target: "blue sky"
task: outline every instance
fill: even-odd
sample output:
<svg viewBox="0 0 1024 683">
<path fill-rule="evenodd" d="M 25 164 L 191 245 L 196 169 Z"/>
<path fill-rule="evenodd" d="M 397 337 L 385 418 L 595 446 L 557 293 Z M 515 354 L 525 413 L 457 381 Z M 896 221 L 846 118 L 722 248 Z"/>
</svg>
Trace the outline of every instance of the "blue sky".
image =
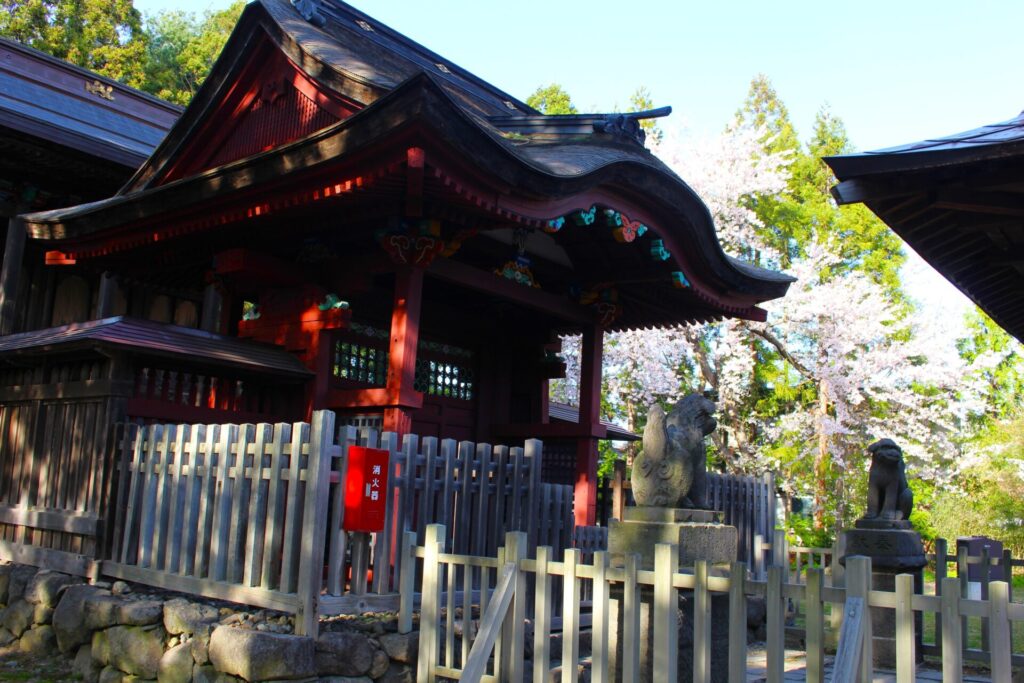
<svg viewBox="0 0 1024 683">
<path fill-rule="evenodd" d="M 818 108 L 827 104 L 845 123 L 858 149 L 873 149 L 967 129 L 1013 117 L 1024 107 L 1024 42 L 1018 33 L 1024 22 L 1024 2 L 1016 0 L 966 2 L 899 0 L 829 3 L 818 0 L 744 1 L 649 0 L 637 3 L 565 0 L 519 0 L 515 3 L 450 0 L 354 0 L 353 5 L 523 100 L 540 84 L 561 82 L 582 110 L 607 110 L 625 103 L 637 86 L 646 85 L 658 106 L 672 105 L 674 116 L 696 132 L 719 131 L 744 99 L 751 77 L 765 72 L 790 110 L 801 137 L 807 136 Z M 227 0 L 136 0 L 144 13 L 174 6 L 193 11 L 226 6 Z"/>
<path fill-rule="evenodd" d="M 582 111 L 601 111 L 626 106 L 630 94 L 641 84 L 649 89 L 657 106 L 672 105 L 674 121 L 698 135 L 719 132 L 744 100 L 751 77 L 766 73 L 788 108 L 802 140 L 808 136 L 816 113 L 824 105 L 845 122 L 851 141 L 859 150 L 874 149 L 957 132 L 1014 117 L 1024 106 L 1024 42 L 1018 33 L 1024 24 L 1024 3 L 1019 0 L 929 0 L 863 0 L 857 3 L 785 0 L 778 2 L 723 0 L 649 0 L 635 4 L 597 0 L 520 0 L 510 3 L 452 0 L 353 0 L 354 6 L 523 100 L 539 85 L 554 82 L 562 84 Z M 912 294 L 938 310 L 965 307 L 957 291 L 940 279 L 916 267 L 908 269 Z M 227 0 L 177 0 L 172 7 L 198 12 L 227 6 Z M 169 0 L 135 0 L 145 13 L 171 7 Z"/>
</svg>

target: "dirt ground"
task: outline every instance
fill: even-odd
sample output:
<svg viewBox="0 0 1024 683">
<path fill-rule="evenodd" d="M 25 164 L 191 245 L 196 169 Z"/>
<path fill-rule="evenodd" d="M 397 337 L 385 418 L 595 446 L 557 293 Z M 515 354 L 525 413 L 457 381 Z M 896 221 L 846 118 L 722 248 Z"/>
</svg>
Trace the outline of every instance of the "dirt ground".
<svg viewBox="0 0 1024 683">
<path fill-rule="evenodd" d="M 72 673 L 72 660 L 54 648 L 54 654 L 49 656 L 27 656 L 20 652 L 16 643 L 13 647 L 0 647 L 0 681 L 16 681 L 24 683 L 60 683 L 79 680 L 77 676 Z"/>
</svg>

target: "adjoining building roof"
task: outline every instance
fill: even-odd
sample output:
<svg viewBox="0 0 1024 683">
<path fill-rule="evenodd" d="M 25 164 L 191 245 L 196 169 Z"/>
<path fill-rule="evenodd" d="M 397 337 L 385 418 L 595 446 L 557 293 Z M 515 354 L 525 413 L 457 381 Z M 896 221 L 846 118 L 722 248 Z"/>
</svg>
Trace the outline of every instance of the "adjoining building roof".
<svg viewBox="0 0 1024 683">
<path fill-rule="evenodd" d="M 121 316 L 26 332 L 0 337 L 0 358 L 41 352 L 66 351 L 101 347 L 136 351 L 149 356 L 163 356 L 264 374 L 271 374 L 296 380 L 307 380 L 312 374 L 294 355 L 278 348 L 189 328 Z"/>
<path fill-rule="evenodd" d="M 84 69 L 72 65 L 13 41 L 0 38 L 0 126 L 135 169 L 147 159 L 180 115 L 181 108 Z"/>
<path fill-rule="evenodd" d="M 1017 339 L 1024 340 L 1024 112 L 1011 120 L 952 135 L 870 152 L 826 158 L 840 182 L 831 191 L 840 204 L 863 202 L 928 262 Z"/>
<path fill-rule="evenodd" d="M 579 407 L 557 402 L 549 402 L 548 414 L 551 419 L 557 420 L 574 424 L 579 424 Z M 601 425 L 607 429 L 607 439 L 619 441 L 637 441 L 643 439 L 640 435 L 633 433 L 622 427 L 606 420 L 601 420 Z"/>
</svg>

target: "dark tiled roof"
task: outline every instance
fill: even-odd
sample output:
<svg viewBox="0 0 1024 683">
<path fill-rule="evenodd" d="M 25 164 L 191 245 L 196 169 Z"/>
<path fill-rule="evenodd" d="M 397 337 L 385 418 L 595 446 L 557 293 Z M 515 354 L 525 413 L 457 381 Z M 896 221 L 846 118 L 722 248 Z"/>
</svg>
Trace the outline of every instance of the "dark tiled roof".
<svg viewBox="0 0 1024 683">
<path fill-rule="evenodd" d="M 293 355 L 278 348 L 189 328 L 124 317 L 114 317 L 21 333 L 0 337 L 0 355 L 31 353 L 65 347 L 101 345 L 134 350 L 150 355 L 188 358 L 198 362 L 207 362 L 254 372 L 284 375 L 302 379 L 313 374 Z"/>
<path fill-rule="evenodd" d="M 841 204 L 864 203 L 927 261 L 1007 331 L 1024 341 L 1024 113 L 1012 119 L 961 133 L 864 153 L 826 158 L 840 182 L 831 191 Z"/>
<path fill-rule="evenodd" d="M 535 110 L 521 101 L 355 8 L 337 0 L 321 0 L 317 4 L 326 21 L 322 29 L 314 26 L 302 18 L 288 0 L 258 0 L 272 17 L 301 44 L 303 48 L 333 67 L 387 91 L 420 72 L 431 73 L 454 96 L 482 115 L 495 115 L 515 113 L 536 114 Z"/>
<path fill-rule="evenodd" d="M 0 126 L 43 139 L 60 143 L 73 149 L 136 168 L 151 154 L 181 113 L 180 108 L 114 81 L 9 40 L 0 39 Z M 92 92 L 87 86 L 97 86 Z"/>
<path fill-rule="evenodd" d="M 878 155 L 924 151 L 935 151 L 970 148 L 982 145 L 998 145 L 1009 142 L 1024 141 L 1024 111 L 1017 116 L 1004 122 L 987 125 L 964 132 L 902 145 L 867 152 L 867 154 Z"/>
<path fill-rule="evenodd" d="M 549 418 L 575 424 L 579 424 L 579 407 L 557 402 L 550 402 L 548 412 Z M 640 436 L 606 420 L 601 420 L 601 424 L 607 428 L 607 438 L 611 440 L 618 440 L 633 441 L 640 440 Z"/>
</svg>

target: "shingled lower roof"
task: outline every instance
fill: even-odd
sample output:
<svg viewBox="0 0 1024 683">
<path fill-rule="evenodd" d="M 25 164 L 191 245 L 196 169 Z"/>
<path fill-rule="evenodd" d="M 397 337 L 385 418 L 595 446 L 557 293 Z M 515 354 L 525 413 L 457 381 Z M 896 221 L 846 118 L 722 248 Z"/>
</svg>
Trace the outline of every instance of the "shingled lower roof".
<svg viewBox="0 0 1024 683">
<path fill-rule="evenodd" d="M 12 355 L 96 347 L 111 347 L 142 352 L 151 356 L 164 356 L 179 359 L 189 359 L 198 363 L 209 363 L 264 374 L 272 374 L 303 380 L 313 375 L 295 356 L 281 349 L 189 328 L 126 317 L 114 317 L 104 319 L 67 325 L 0 337 L 0 358 Z"/>
</svg>

